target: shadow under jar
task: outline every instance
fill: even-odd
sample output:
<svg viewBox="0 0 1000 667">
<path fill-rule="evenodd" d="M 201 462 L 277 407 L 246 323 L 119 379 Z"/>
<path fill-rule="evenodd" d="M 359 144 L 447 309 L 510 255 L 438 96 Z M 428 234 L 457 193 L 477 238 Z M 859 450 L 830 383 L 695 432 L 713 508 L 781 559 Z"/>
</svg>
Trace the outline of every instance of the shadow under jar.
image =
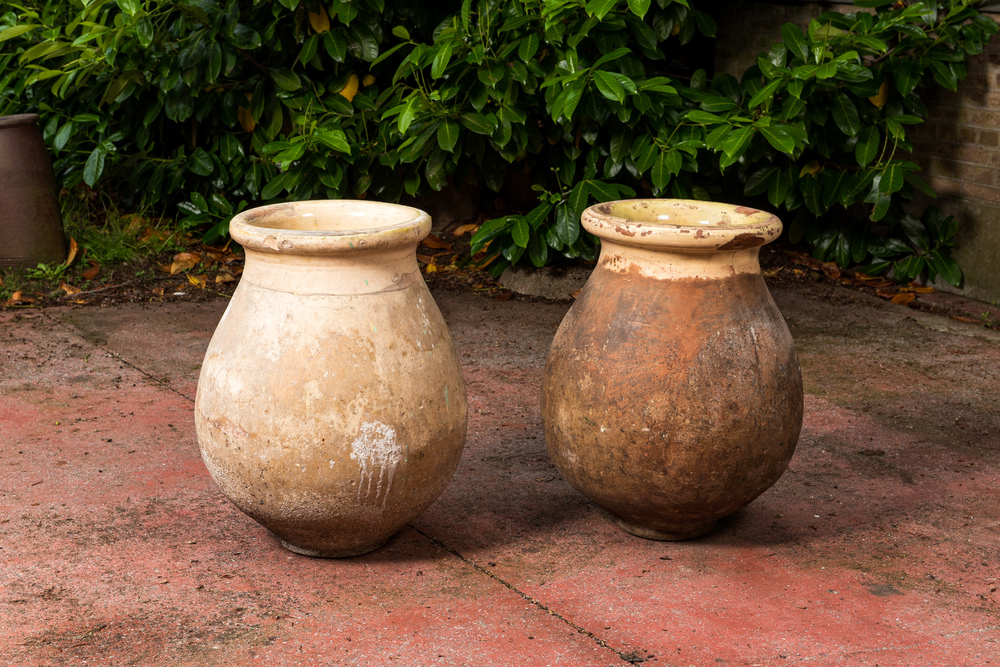
<svg viewBox="0 0 1000 667">
<path fill-rule="evenodd" d="M 542 412 L 549 453 L 558 469 L 575 488 L 614 516 L 621 527 L 638 536 L 660 540 L 685 540 L 709 533 L 719 519 L 740 510 L 775 483 L 787 467 L 798 439 L 804 411 L 800 370 L 792 337 L 760 274 L 759 247 L 779 237 L 782 223 L 770 213 L 725 204 L 678 200 L 628 200 L 601 204 L 585 210 L 581 224 L 601 239 L 600 261 L 556 333 L 547 361 L 542 387 Z"/>
<path fill-rule="evenodd" d="M 430 232 L 431 221 L 425 212 L 405 206 L 359 201 L 313 201 L 264 206 L 235 216 L 229 229 L 246 251 L 246 266 L 239 285 L 211 340 L 201 371 L 195 409 L 197 433 L 204 462 L 220 489 L 237 507 L 279 536 L 286 548 L 309 556 L 340 557 L 359 555 L 377 548 L 436 500 L 453 475 L 464 446 L 467 421 L 466 392 L 454 344 L 442 316 L 423 281 L 415 256 L 417 244 Z"/>
</svg>

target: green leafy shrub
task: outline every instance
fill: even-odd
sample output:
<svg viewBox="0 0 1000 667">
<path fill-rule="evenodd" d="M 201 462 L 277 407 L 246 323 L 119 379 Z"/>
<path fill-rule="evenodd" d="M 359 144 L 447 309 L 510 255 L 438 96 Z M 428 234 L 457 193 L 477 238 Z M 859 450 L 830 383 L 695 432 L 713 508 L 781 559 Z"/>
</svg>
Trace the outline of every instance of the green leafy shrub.
<svg viewBox="0 0 1000 667">
<path fill-rule="evenodd" d="M 858 12 L 822 14 L 804 30 L 786 24 L 780 41 L 740 78 L 679 70 L 685 44 L 699 34 L 714 38 L 715 21 L 689 0 L 485 0 L 435 4 L 403 0 L 185 1 L 95 0 L 82 7 L 53 1 L 0 16 L 0 63 L 8 72 L 0 84 L 0 113 L 38 108 L 65 184 L 111 179 L 124 196 L 156 206 L 176 204 L 185 212 L 185 224 L 211 224 L 210 236 L 224 233 L 229 217 L 246 206 L 279 199 L 366 197 L 393 200 L 472 181 L 499 192 L 518 179 L 530 182 L 535 199 L 520 213 L 485 222 L 472 240 L 494 276 L 518 261 L 541 266 L 559 257 L 595 257 L 595 241 L 579 226 L 579 214 L 591 203 L 632 196 L 738 199 L 777 210 L 789 223 L 791 239 L 809 241 L 818 257 L 908 279 L 924 273 L 958 283 L 962 272 L 947 251 L 957 225 L 930 211 L 918 220 L 902 208 L 917 190 L 929 191 L 909 159 L 906 128 L 928 117 L 921 96 L 930 85 L 955 89 L 966 73 L 965 58 L 980 51 L 998 27 L 968 0 L 922 1 L 907 5 L 889 0 L 857 0 Z"/>
</svg>

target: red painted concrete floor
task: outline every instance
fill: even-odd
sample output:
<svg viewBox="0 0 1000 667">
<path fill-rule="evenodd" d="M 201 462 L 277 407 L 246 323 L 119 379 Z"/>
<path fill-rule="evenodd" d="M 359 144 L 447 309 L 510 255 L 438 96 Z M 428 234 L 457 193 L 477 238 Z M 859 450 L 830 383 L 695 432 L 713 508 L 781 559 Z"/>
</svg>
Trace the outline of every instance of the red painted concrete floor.
<svg viewBox="0 0 1000 667">
<path fill-rule="evenodd" d="M 773 292 L 797 340 L 807 390 L 805 428 L 789 470 L 775 487 L 704 539 L 662 544 L 627 535 L 563 482 L 546 457 L 538 408 L 540 376 L 549 342 L 567 306 L 514 300 L 503 302 L 460 292 L 435 292 L 462 354 L 470 398 L 470 436 L 461 466 L 444 495 L 382 550 L 348 560 L 317 560 L 295 555 L 223 499 L 200 462 L 192 419 L 199 362 L 225 303 L 0 312 L 0 662 L 4 665 L 628 665 L 983 665 L 1000 663 L 1000 337 L 972 324 L 921 314 L 836 287 L 774 287 Z"/>
</svg>

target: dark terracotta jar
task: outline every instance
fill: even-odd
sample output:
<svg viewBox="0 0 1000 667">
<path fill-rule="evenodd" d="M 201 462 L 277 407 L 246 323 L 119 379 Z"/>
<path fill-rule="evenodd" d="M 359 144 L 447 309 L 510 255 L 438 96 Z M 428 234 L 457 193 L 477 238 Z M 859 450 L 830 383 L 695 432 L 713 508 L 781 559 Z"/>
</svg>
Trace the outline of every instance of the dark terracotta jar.
<svg viewBox="0 0 1000 667">
<path fill-rule="evenodd" d="M 63 262 L 66 257 L 66 246 L 53 171 L 38 125 L 38 117 L 35 113 L 0 117 L 0 266 L 34 266 L 40 263 Z"/>
<path fill-rule="evenodd" d="M 778 480 L 793 454 L 802 423 L 803 395 L 799 365 L 790 332 L 763 282 L 758 261 L 759 247 L 780 235 L 781 221 L 766 212 L 721 204 L 672 200 L 637 200 L 604 203 L 584 211 L 582 224 L 601 239 L 600 262 L 556 333 L 546 365 L 542 393 L 542 411 L 549 454 L 568 482 L 613 515 L 625 530 L 650 539 L 675 540 L 694 538 L 711 531 L 717 520 L 744 507 Z"/>
</svg>

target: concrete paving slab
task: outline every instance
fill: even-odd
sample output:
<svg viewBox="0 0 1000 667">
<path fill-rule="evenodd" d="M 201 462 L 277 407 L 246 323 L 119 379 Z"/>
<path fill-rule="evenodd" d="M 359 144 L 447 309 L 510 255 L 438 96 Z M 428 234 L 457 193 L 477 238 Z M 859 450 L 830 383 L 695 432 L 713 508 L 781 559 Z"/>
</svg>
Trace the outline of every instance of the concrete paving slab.
<svg viewBox="0 0 1000 667">
<path fill-rule="evenodd" d="M 460 467 L 443 496 L 383 549 L 355 560 L 313 560 L 283 551 L 272 536 L 227 503 L 212 485 L 198 455 L 191 415 L 200 358 L 226 303 L 155 305 L 0 314 L 0 652 L 0 664 L 113 664 L 522 665 L 727 664 L 910 665 L 997 664 L 1000 649 L 1000 339 L 979 328 L 920 314 L 843 289 L 808 285 L 772 289 L 799 347 L 807 395 L 804 433 L 789 470 L 776 486 L 705 538 L 685 543 L 657 543 L 627 535 L 563 481 L 546 456 L 537 401 L 547 347 L 568 305 L 514 300 L 502 302 L 462 292 L 434 292 L 460 349 L 470 397 L 470 436 Z"/>
</svg>

